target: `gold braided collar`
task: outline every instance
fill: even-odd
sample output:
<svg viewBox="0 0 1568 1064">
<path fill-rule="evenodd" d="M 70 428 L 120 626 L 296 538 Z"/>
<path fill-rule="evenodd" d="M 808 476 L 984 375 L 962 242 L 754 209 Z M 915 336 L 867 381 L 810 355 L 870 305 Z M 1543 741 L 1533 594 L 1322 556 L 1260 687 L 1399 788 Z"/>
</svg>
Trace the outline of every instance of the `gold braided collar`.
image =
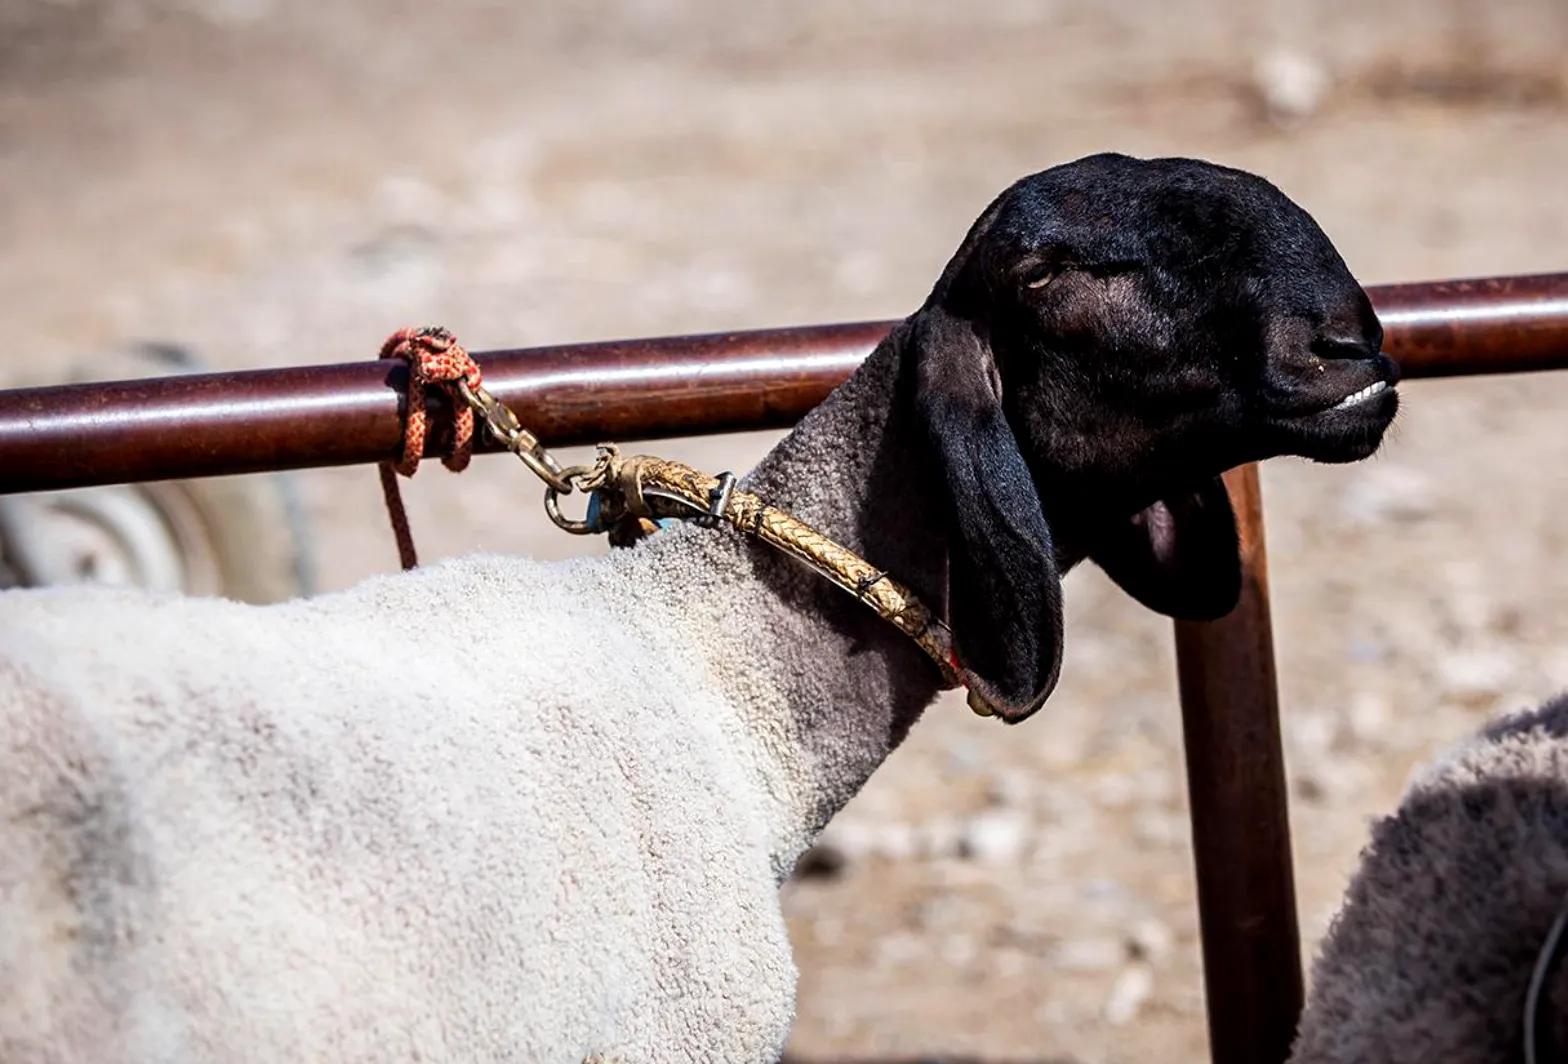
<svg viewBox="0 0 1568 1064">
<path fill-rule="evenodd" d="M 856 598 L 914 641 L 939 669 L 946 689 L 964 686 L 951 629 L 906 586 L 814 528 L 747 491 L 737 488 L 732 473 L 710 476 L 680 462 L 644 455 L 622 457 L 614 446 L 603 445 L 591 474 L 579 480 L 578 487 L 596 493 L 587 521 L 575 522 L 561 516 L 554 491 L 547 492 L 546 505 L 552 519 L 572 532 L 610 532 L 612 542 L 624 545 L 654 530 L 657 519 L 679 517 L 710 526 L 722 521 L 790 556 Z M 977 692 L 969 691 L 969 705 L 978 715 L 991 716 L 996 712 Z"/>
</svg>

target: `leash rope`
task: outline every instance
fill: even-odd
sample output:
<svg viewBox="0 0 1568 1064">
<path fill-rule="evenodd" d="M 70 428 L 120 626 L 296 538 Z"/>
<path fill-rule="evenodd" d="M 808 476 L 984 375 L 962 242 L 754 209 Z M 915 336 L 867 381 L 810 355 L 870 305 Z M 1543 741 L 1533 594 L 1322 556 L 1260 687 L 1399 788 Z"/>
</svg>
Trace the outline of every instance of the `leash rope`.
<svg viewBox="0 0 1568 1064">
<path fill-rule="evenodd" d="M 453 454 L 442 461 L 452 472 L 461 471 L 470 461 L 476 414 L 501 444 L 518 456 L 546 485 L 544 506 L 556 526 L 575 534 L 609 533 L 612 545 L 627 546 L 658 528 L 660 519 L 679 518 L 712 528 L 722 521 L 792 558 L 860 601 L 911 639 L 936 665 L 947 688 L 964 686 L 951 629 L 906 586 L 814 528 L 749 492 L 739 489 L 732 473 L 711 476 L 679 462 L 642 454 L 623 458 L 614 445 L 600 445 L 594 464 L 562 467 L 536 437 L 523 428 L 511 410 L 483 388 L 480 367 L 445 328 L 400 329 L 384 343 L 380 358 L 403 358 L 410 366 L 401 459 L 382 464 L 380 471 L 389 516 L 404 569 L 416 567 L 417 558 L 396 475 L 414 475 L 428 436 L 427 387 L 436 386 L 447 392 L 455 412 Z M 563 515 L 558 498 L 578 490 L 591 496 L 587 518 L 576 520 Z M 968 703 L 978 715 L 991 716 L 995 711 L 971 690 Z"/>
</svg>

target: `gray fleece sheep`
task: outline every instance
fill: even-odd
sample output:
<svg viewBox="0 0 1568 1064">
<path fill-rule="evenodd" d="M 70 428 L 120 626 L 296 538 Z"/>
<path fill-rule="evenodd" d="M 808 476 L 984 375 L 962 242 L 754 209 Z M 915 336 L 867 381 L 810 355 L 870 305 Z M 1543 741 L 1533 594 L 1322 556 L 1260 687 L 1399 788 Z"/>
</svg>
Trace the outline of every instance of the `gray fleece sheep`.
<svg viewBox="0 0 1568 1064">
<path fill-rule="evenodd" d="M 1455 1061 L 1467 1064 L 1512 1064 L 1524 1060 L 1526 994 L 1548 934 L 1568 900 L 1568 695 L 1537 709 L 1493 724 L 1419 775 L 1396 814 L 1379 822 L 1319 957 L 1293 1060 L 1301 1064 Z M 1535 1060 L 1568 1060 L 1568 968 L 1559 957 L 1541 988 Z"/>
<path fill-rule="evenodd" d="M 554 565 L 484 556 L 370 581 L 347 592 L 271 607 L 101 591 L 10 592 L 0 609 L 0 1060 L 291 1060 L 764 1061 L 779 1055 L 792 1018 L 794 972 L 775 889 L 818 830 L 863 784 L 938 693 L 938 673 L 909 640 L 807 571 L 731 531 L 683 527 L 606 558 Z M 885 568 L 951 617 L 966 679 L 1016 721 L 1045 701 L 1061 663 L 1060 573 L 1089 557 L 1141 601 L 1169 613 L 1212 617 L 1232 606 L 1239 586 L 1235 528 L 1218 472 L 1280 452 L 1342 462 L 1370 454 L 1395 411 L 1392 373 L 1368 299 L 1311 218 L 1261 178 L 1192 161 L 1097 156 L 1021 180 L 980 217 L 924 305 L 752 472 L 745 484 Z"/>
</svg>

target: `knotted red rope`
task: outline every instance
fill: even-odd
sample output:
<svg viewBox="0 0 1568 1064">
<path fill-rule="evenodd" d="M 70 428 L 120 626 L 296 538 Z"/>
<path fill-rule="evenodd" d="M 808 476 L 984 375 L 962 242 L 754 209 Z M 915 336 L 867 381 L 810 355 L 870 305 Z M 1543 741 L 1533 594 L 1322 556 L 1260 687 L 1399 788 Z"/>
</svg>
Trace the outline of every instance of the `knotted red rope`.
<svg viewBox="0 0 1568 1064">
<path fill-rule="evenodd" d="M 475 424 L 474 413 L 459 391 L 459 381 L 476 390 L 482 382 L 481 370 L 463 346 L 444 327 L 404 328 L 390 335 L 381 348 L 379 359 L 397 358 L 408 362 L 409 370 L 404 411 L 404 428 L 401 459 L 380 464 L 379 471 L 384 498 L 404 570 L 414 568 L 418 563 L 411 531 L 396 475 L 413 477 L 422 459 L 428 434 L 427 387 L 433 385 L 445 391 L 455 415 L 452 452 L 441 460 L 454 473 L 465 469 L 471 458 Z"/>
</svg>

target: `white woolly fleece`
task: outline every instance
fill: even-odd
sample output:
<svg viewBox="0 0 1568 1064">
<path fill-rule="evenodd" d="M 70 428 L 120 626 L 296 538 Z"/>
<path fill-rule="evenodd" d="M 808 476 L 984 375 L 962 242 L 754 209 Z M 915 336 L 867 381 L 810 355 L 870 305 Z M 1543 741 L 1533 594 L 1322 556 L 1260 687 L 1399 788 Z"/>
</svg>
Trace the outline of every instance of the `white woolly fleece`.
<svg viewBox="0 0 1568 1064">
<path fill-rule="evenodd" d="M 374 582 L 316 601 L 269 607 L 97 592 L 8 593 L 0 614 L 0 693 L 5 755 L 0 778 L 0 1060 L 247 1059 L 755 1060 L 777 1056 L 791 1020 L 794 972 L 778 907 L 754 752 L 670 617 L 648 607 L 616 561 L 551 566 L 477 558 Z M 471 645 L 410 629 L 430 617 L 461 628 Z"/>
</svg>

